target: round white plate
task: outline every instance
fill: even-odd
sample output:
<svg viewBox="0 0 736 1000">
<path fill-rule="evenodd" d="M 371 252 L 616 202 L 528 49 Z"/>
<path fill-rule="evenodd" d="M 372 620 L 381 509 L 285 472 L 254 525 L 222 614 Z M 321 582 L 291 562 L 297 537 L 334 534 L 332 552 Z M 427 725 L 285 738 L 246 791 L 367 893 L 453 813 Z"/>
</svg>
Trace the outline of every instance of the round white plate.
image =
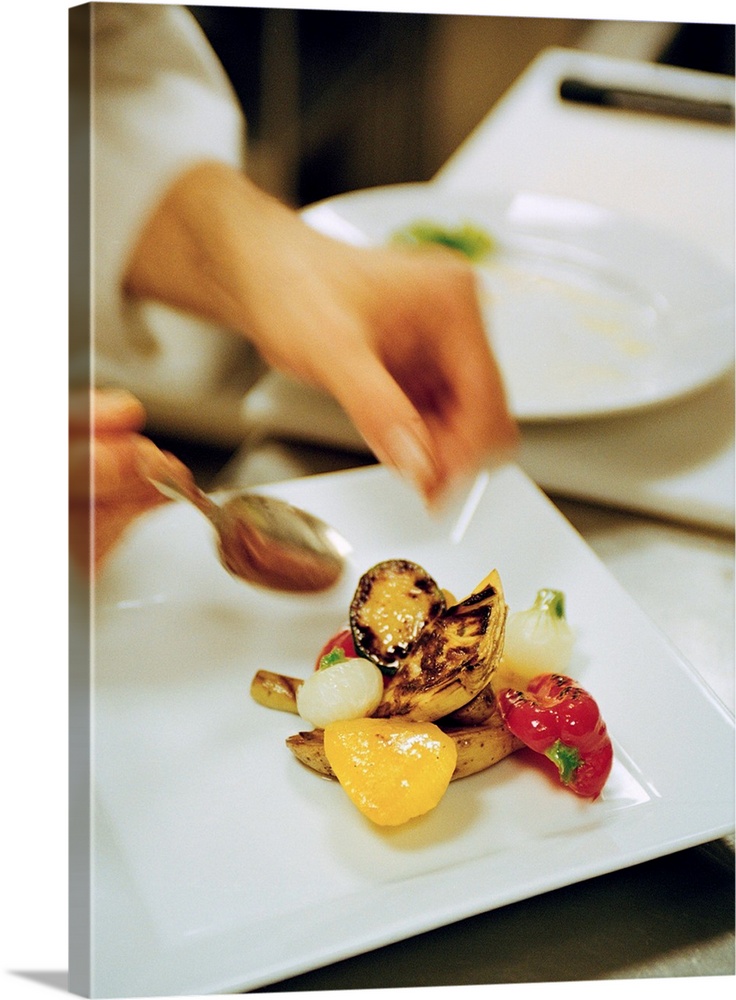
<svg viewBox="0 0 736 1000">
<path fill-rule="evenodd" d="M 373 188 L 338 196 L 305 209 L 302 216 L 315 228 L 351 243 L 386 244 L 397 230 L 417 221 L 431 221 L 450 228 L 469 223 L 486 231 L 496 241 L 496 251 L 477 267 L 488 333 L 506 382 L 511 409 L 519 421 L 544 421 L 597 417 L 641 409 L 691 393 L 723 375 L 734 363 L 734 275 L 697 247 L 663 231 L 592 204 L 527 192 L 504 194 L 450 193 L 432 184 L 408 184 Z"/>
</svg>

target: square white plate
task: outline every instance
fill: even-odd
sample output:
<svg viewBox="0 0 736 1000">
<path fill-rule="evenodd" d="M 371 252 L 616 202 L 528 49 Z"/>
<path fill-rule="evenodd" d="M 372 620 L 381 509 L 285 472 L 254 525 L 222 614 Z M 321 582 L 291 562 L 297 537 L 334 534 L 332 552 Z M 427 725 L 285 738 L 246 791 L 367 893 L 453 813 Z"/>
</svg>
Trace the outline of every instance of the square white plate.
<svg viewBox="0 0 736 1000">
<path fill-rule="evenodd" d="M 353 546 L 345 579 L 330 595 L 295 598 L 256 591 L 229 577 L 214 557 L 209 526 L 192 508 L 172 503 L 136 523 L 97 585 L 93 647 L 93 770 L 92 943 L 94 996 L 176 995 L 247 990 L 524 898 L 720 837 L 734 829 L 733 718 L 621 588 L 563 517 L 514 465 L 478 482 L 467 501 L 439 519 L 430 517 L 414 494 L 381 467 L 298 480 L 265 488 L 331 521 Z M 424 818 L 395 829 L 379 829 L 359 814 L 337 784 L 320 778 L 297 763 L 283 744 L 286 737 L 304 726 L 297 717 L 265 709 L 249 698 L 251 676 L 261 667 L 306 677 L 322 644 L 345 620 L 358 577 L 373 563 L 395 555 L 415 560 L 460 598 L 496 566 L 512 610 L 528 606 L 543 585 L 563 589 L 578 642 L 571 671 L 596 696 L 614 740 L 616 763 L 601 800 L 584 802 L 550 781 L 519 754 L 482 773 L 452 784 L 439 806 Z"/>
</svg>

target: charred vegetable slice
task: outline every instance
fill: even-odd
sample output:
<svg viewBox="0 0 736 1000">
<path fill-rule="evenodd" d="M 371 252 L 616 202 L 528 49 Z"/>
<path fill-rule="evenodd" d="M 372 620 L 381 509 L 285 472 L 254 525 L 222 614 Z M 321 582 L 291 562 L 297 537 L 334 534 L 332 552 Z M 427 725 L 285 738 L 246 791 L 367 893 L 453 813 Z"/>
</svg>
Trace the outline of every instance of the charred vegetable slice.
<svg viewBox="0 0 736 1000">
<path fill-rule="evenodd" d="M 498 708 L 492 685 L 495 679 L 495 671 L 491 680 L 480 692 L 464 705 L 441 720 L 441 725 L 460 726 L 479 726 L 487 724 L 491 720 L 498 716 Z"/>
<path fill-rule="evenodd" d="M 444 594 L 432 577 L 420 566 L 408 560 L 390 559 L 379 563 L 367 571 L 360 579 L 350 607 L 350 623 L 357 652 L 375 663 L 385 674 L 392 675 L 410 653 L 417 639 L 427 624 L 437 618 L 445 609 Z"/>
<path fill-rule="evenodd" d="M 265 707 L 280 711 L 298 714 L 296 698 L 299 689 L 304 682 L 300 679 L 266 670 L 258 670 L 254 676 L 251 684 L 250 693 L 254 700 Z"/>
<path fill-rule="evenodd" d="M 433 721 L 456 712 L 479 694 L 488 684 L 502 654 L 507 608 L 498 574 L 493 570 L 469 596 L 433 619 L 423 630 L 404 661 L 387 683 L 382 701 L 374 713 L 377 717 L 402 716 L 408 719 Z"/>
</svg>

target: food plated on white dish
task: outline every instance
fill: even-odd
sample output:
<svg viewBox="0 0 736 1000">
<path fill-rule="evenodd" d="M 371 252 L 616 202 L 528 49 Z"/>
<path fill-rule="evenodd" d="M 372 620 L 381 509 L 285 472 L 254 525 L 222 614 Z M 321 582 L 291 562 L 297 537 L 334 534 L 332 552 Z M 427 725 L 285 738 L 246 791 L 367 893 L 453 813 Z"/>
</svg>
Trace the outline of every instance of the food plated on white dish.
<svg viewBox="0 0 736 1000">
<path fill-rule="evenodd" d="M 510 406 L 518 420 L 530 422 L 585 419 L 635 411 L 685 396 L 707 385 L 729 370 L 734 360 L 734 278 L 719 261 L 675 234 L 589 203 L 530 192 L 460 194 L 426 183 L 378 187 L 337 196 L 304 209 L 303 216 L 313 227 L 345 241 L 380 246 L 410 235 L 404 242 L 435 242 L 453 245 L 472 260 L 477 270 L 488 332 L 507 384 Z"/>
<path fill-rule="evenodd" d="M 269 491 L 327 520 L 352 544 L 344 579 L 327 595 L 296 597 L 259 591 L 232 578 L 213 557 L 209 526 L 189 507 L 175 503 L 156 510 L 133 526 L 96 586 L 93 656 L 93 991 L 100 995 L 176 995 L 252 989 L 524 898 L 717 838 L 733 829 L 733 719 L 556 510 L 513 464 L 480 478 L 466 499 L 440 516 L 430 516 L 410 489 L 379 467 L 275 484 Z M 575 641 L 570 670 L 596 696 L 614 743 L 614 766 L 601 795 L 593 801 L 578 799 L 516 753 L 477 774 L 451 782 L 439 807 L 396 828 L 380 828 L 360 814 L 336 782 L 320 778 L 294 758 L 284 743 L 295 731 L 294 715 L 267 710 L 249 695 L 253 675 L 263 668 L 306 679 L 324 642 L 340 628 L 364 570 L 395 556 L 415 561 L 460 597 L 496 568 L 511 612 L 529 607 L 541 587 L 563 590 Z M 692 733 L 702 734 L 702 753 L 693 753 Z"/>
</svg>

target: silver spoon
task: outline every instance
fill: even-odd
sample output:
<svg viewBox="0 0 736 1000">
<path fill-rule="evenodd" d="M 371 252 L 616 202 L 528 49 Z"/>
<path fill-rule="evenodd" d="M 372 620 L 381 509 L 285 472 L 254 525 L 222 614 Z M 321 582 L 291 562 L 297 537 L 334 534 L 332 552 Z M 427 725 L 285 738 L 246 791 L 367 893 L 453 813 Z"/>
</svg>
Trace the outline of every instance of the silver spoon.
<svg viewBox="0 0 736 1000">
<path fill-rule="evenodd" d="M 338 581 L 344 566 L 344 557 L 350 547 L 334 529 L 315 516 L 277 498 L 251 493 L 234 494 L 220 505 L 198 487 L 189 468 L 152 447 L 141 462 L 140 472 L 166 497 L 191 502 L 215 527 L 220 562 L 232 575 L 255 585 L 286 592 L 316 592 L 326 590 Z"/>
</svg>

